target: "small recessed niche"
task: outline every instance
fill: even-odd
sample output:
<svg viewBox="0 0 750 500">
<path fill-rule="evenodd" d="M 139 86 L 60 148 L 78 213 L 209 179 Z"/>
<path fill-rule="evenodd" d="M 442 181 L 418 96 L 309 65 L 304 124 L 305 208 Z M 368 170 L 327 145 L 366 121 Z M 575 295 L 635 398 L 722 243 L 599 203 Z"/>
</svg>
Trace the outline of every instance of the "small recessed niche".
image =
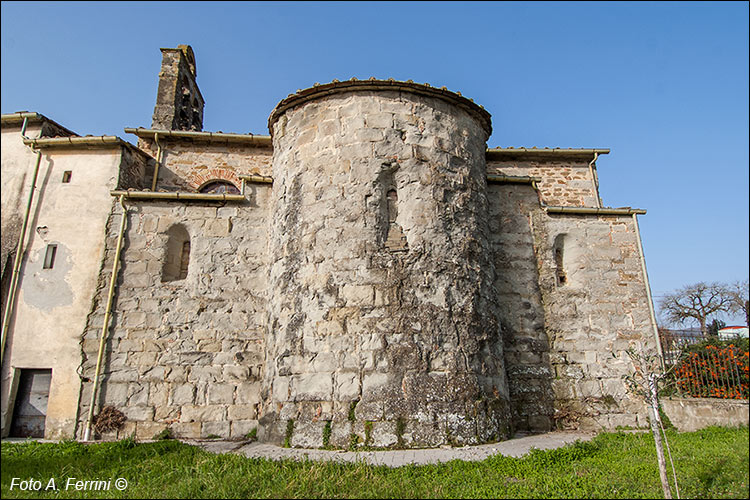
<svg viewBox="0 0 750 500">
<path fill-rule="evenodd" d="M 56 254 L 57 248 L 57 244 L 49 244 L 47 247 L 43 267 L 43 269 L 52 269 L 54 265 L 55 261 Z"/>
<path fill-rule="evenodd" d="M 62 183 L 70 183 L 72 174 L 72 171 L 65 171 L 63 172 Z"/>
</svg>

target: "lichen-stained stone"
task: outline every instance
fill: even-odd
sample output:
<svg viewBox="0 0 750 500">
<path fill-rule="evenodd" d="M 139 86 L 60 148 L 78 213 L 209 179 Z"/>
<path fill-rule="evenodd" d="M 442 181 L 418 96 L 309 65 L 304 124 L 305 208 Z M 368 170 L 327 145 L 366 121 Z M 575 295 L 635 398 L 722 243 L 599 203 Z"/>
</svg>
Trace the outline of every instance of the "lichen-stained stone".
<svg viewBox="0 0 750 500">
<path fill-rule="evenodd" d="M 491 289 L 495 274 L 488 241 L 485 150 L 489 129 L 482 110 L 453 93 L 395 91 L 362 86 L 294 102 L 283 101 L 269 120 L 274 149 L 269 246 L 269 315 L 266 338 L 266 362 L 263 377 L 266 411 L 259 421 L 268 440 L 280 440 L 281 406 L 299 429 L 307 428 L 302 403 L 333 402 L 334 422 L 351 417 L 396 427 L 409 438 L 379 435 L 378 442 L 436 446 L 448 441 L 437 422 L 449 415 L 460 420 L 451 439 L 458 444 L 487 440 L 476 431 L 479 418 L 501 423 L 493 426 L 493 438 L 506 438 L 511 426 L 497 298 Z M 322 446 L 322 435 L 305 432 L 297 441 Z M 290 383 L 282 384 L 278 377 L 290 377 Z"/>
</svg>

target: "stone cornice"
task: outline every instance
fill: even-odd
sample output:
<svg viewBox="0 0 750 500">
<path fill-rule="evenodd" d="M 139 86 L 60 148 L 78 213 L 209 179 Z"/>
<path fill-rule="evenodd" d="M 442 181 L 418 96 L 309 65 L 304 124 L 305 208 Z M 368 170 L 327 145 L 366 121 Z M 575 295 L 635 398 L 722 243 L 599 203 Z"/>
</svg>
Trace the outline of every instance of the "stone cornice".
<svg viewBox="0 0 750 500">
<path fill-rule="evenodd" d="M 354 79 L 342 82 L 335 80 L 329 84 L 317 85 L 310 88 L 298 91 L 279 102 L 270 115 L 268 122 L 269 130 L 272 135 L 272 124 L 287 110 L 298 105 L 311 100 L 339 93 L 359 91 L 398 91 L 438 98 L 463 109 L 476 118 L 485 129 L 489 137 L 492 133 L 491 116 L 483 107 L 464 97 L 460 93 L 449 91 L 445 87 L 437 88 L 433 87 L 428 84 L 420 84 L 412 81 L 380 80 L 372 78 L 368 80 L 358 80 Z"/>
</svg>

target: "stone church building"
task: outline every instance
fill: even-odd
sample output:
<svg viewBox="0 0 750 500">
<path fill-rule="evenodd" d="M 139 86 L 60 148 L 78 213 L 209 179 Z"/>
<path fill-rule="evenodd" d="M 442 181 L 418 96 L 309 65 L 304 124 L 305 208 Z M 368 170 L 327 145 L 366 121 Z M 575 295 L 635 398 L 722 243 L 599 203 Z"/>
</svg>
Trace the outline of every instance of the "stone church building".
<svg viewBox="0 0 750 500">
<path fill-rule="evenodd" d="M 152 127 L 124 129 L 137 138 L 137 146 L 116 136 L 79 136 L 39 112 L 2 114 L 2 435 L 87 439 L 153 436 L 168 428 L 178 438 L 243 438 L 256 427 L 260 440 L 303 447 L 344 446 L 357 442 L 377 447 L 470 444 L 506 439 L 516 430 L 543 431 L 555 428 L 607 429 L 645 424 L 645 405 L 628 391 L 621 377 L 634 369 L 626 350 L 657 351 L 656 328 L 636 216 L 645 210 L 605 207 L 599 197 L 596 162 L 608 149 L 486 148 L 492 125 L 489 112 L 459 93 L 410 81 L 376 80 L 335 81 L 289 94 L 271 111 L 268 136 L 202 131 L 204 99 L 197 85 L 195 57 L 190 46 L 164 50 Z M 128 418 L 119 430 L 100 433 L 91 423 L 110 405 Z"/>
</svg>

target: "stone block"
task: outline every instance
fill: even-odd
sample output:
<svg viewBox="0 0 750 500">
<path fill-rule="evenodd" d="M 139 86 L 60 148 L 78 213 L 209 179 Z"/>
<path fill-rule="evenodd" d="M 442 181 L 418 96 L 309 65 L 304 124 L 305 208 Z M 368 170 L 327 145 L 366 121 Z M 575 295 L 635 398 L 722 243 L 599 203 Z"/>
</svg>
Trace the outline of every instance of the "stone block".
<svg viewBox="0 0 750 500">
<path fill-rule="evenodd" d="M 257 419 L 257 412 L 255 404 L 249 404 L 247 405 L 231 405 L 227 407 L 228 419 L 233 421 L 236 420 L 253 420 Z"/>
<path fill-rule="evenodd" d="M 104 401 L 105 405 L 111 405 L 118 407 L 124 404 L 127 400 L 128 388 L 128 384 L 122 383 L 104 383 L 101 391 L 104 397 Z"/>
<path fill-rule="evenodd" d="M 223 380 L 230 382 L 240 382 L 247 381 L 250 376 L 250 371 L 249 367 L 243 366 L 224 366 L 223 373 Z"/>
<path fill-rule="evenodd" d="M 254 404 L 260 401 L 260 382 L 241 382 L 237 387 L 235 393 L 235 402 L 238 404 Z"/>
<path fill-rule="evenodd" d="M 366 127 L 371 128 L 392 128 L 394 124 L 394 118 L 392 113 L 382 112 L 380 113 L 374 113 L 366 115 L 365 119 L 365 123 Z"/>
<path fill-rule="evenodd" d="M 235 386 L 230 384 L 211 384 L 208 388 L 208 402 L 211 404 L 232 404 L 234 401 L 234 394 Z"/>
<path fill-rule="evenodd" d="M 157 421 L 169 421 L 171 422 L 179 420 L 180 414 L 180 406 L 156 406 L 155 409 L 155 414 L 154 419 Z"/>
<path fill-rule="evenodd" d="M 344 401 L 357 399 L 360 394 L 360 386 L 358 373 L 350 372 L 345 372 L 336 374 L 336 389 L 334 397 L 338 400 L 342 400 Z"/>
<path fill-rule="evenodd" d="M 172 395 L 172 403 L 176 405 L 192 405 L 195 401 L 195 386 L 192 384 L 182 384 L 173 386 Z"/>
<path fill-rule="evenodd" d="M 383 387 L 386 387 L 390 376 L 386 373 L 374 373 L 364 374 L 362 385 L 362 392 L 365 397 L 377 395 Z"/>
<path fill-rule="evenodd" d="M 333 375 L 331 371 L 326 373 L 316 373 L 300 375 L 294 377 L 294 381 L 292 386 L 293 390 L 293 401 L 310 401 L 330 399 L 333 388 Z"/>
<path fill-rule="evenodd" d="M 153 420 L 154 414 L 154 408 L 150 406 L 128 406 L 121 409 L 121 410 L 128 420 L 133 421 L 149 421 Z"/>
<path fill-rule="evenodd" d="M 148 405 L 149 403 L 148 399 L 149 391 L 149 385 L 140 383 L 133 383 L 129 384 L 128 391 L 128 397 L 127 404 L 130 406 L 135 406 Z"/>
<path fill-rule="evenodd" d="M 253 429 L 257 429 L 260 423 L 256 420 L 241 420 L 239 421 L 232 421 L 230 424 L 230 439 L 235 439 L 239 440 L 246 439 L 248 435 Z"/>
<path fill-rule="evenodd" d="M 290 441 L 291 447 L 314 448 L 322 446 L 323 434 L 323 430 L 325 426 L 325 422 L 301 421 L 295 421 L 293 432 Z"/>
<path fill-rule="evenodd" d="M 217 438 L 228 439 L 230 436 L 230 422 L 202 422 L 201 427 L 201 438 Z"/>
<path fill-rule="evenodd" d="M 209 220 L 205 222 L 204 229 L 204 235 L 208 237 L 223 237 L 227 236 L 231 233 L 232 229 L 232 223 L 230 218 L 226 218 L 224 219 L 219 219 Z"/>
<path fill-rule="evenodd" d="M 167 428 L 167 424 L 159 422 L 137 422 L 136 427 L 136 439 L 143 440 L 150 440 L 155 438 L 162 431 Z"/>
<path fill-rule="evenodd" d="M 225 420 L 226 416 L 226 406 L 184 405 L 182 407 L 180 422 L 197 422 L 220 421 Z"/>
<path fill-rule="evenodd" d="M 184 439 L 196 439 L 201 437 L 201 422 L 177 422 L 170 425 L 174 437 Z"/>
</svg>

